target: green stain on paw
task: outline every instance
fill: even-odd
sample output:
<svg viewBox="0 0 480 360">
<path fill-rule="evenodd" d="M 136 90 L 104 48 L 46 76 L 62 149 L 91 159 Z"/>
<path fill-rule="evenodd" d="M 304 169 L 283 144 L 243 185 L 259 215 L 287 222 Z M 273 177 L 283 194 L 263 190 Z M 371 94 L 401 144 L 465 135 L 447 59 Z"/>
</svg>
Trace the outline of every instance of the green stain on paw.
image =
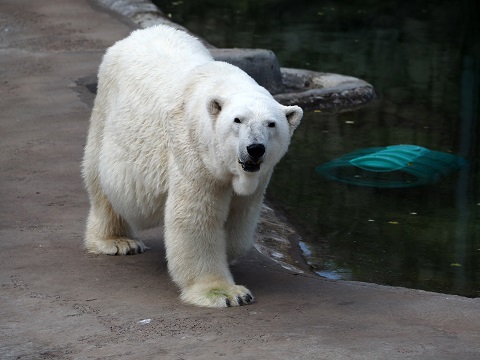
<svg viewBox="0 0 480 360">
<path fill-rule="evenodd" d="M 228 294 L 227 290 L 220 288 L 213 288 L 207 292 L 207 297 L 209 298 L 228 297 Z"/>
</svg>

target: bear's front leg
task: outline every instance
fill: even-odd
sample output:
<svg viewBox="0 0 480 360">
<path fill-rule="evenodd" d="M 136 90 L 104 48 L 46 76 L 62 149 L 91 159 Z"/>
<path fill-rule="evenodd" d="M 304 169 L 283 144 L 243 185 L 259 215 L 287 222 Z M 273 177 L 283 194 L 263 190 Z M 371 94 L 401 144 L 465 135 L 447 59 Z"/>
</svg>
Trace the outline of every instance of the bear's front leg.
<svg viewBox="0 0 480 360">
<path fill-rule="evenodd" d="M 228 187 L 178 178 L 170 185 L 165 214 L 165 241 L 169 271 L 173 279 L 180 287 L 182 300 L 193 305 L 209 307 L 220 307 L 237 306 L 251 303 L 253 299 L 251 292 L 246 288 L 235 283 L 228 267 L 226 248 L 226 234 L 224 226 L 228 214 L 231 191 Z"/>
<path fill-rule="evenodd" d="M 251 248 L 254 241 L 255 231 L 260 215 L 264 194 L 265 186 L 259 186 L 254 194 L 247 196 L 233 195 L 230 205 L 228 218 L 226 222 L 227 240 L 227 254 L 229 263 L 233 263 L 238 258 L 246 254 Z"/>
</svg>

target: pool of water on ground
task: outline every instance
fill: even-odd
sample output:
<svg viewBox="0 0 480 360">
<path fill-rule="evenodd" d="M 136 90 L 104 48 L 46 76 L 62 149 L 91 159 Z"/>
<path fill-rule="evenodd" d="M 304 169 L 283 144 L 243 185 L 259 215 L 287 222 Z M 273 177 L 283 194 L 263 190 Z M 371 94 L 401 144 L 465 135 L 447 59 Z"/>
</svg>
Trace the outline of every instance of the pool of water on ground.
<svg viewBox="0 0 480 360">
<path fill-rule="evenodd" d="M 345 279 L 421 289 L 476 297 L 480 296 L 480 151 L 478 135 L 480 59 L 480 33 L 479 4 L 474 0 L 454 2 L 443 0 L 419 2 L 375 1 L 358 1 L 254 0 L 231 1 L 205 0 L 192 2 L 155 0 L 156 4 L 174 20 L 218 47 L 270 48 L 276 52 L 282 66 L 340 73 L 361 78 L 374 85 L 379 96 L 375 102 L 359 110 L 335 114 L 316 111 L 308 112 L 294 136 L 289 152 L 278 166 L 266 195 L 286 212 L 302 235 L 301 247 L 307 260 L 318 275 L 334 279 Z M 460 155 L 467 160 L 467 166 L 434 184 L 408 188 L 386 189 L 356 186 L 327 180 L 314 172 L 317 166 L 359 149 L 411 143 L 433 150 Z"/>
</svg>

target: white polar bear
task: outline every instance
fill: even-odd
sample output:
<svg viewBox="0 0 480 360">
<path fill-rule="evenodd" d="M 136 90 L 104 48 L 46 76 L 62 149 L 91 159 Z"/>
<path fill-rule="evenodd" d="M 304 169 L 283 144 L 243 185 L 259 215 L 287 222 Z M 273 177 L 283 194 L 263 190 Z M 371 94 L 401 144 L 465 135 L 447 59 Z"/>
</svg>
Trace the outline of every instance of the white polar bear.
<svg viewBox="0 0 480 360">
<path fill-rule="evenodd" d="M 142 253 L 146 248 L 142 242 L 134 238 L 134 231 L 163 225 L 169 272 L 181 290 L 181 300 L 191 304 L 212 307 L 238 306 L 252 302 L 254 297 L 247 288 L 235 284 L 228 266 L 230 261 L 243 254 L 251 247 L 265 189 L 275 165 L 287 151 L 291 135 L 301 120 L 302 110 L 297 106 L 283 106 L 276 102 L 269 93 L 239 68 L 213 59 L 208 51 L 198 40 L 184 32 L 165 26 L 157 26 L 135 32 L 107 50 L 99 70 L 98 92 L 93 109 L 83 164 L 83 174 L 91 205 L 87 225 L 85 241 L 86 248 L 92 253 L 113 255 Z"/>
</svg>

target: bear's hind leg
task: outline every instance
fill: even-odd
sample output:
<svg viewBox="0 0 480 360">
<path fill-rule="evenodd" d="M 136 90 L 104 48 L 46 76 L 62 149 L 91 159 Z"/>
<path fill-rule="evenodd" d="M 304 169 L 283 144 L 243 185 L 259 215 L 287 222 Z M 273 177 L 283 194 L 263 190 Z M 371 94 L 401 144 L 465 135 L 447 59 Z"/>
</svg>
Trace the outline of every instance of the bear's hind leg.
<svg viewBox="0 0 480 360">
<path fill-rule="evenodd" d="M 85 239 L 85 246 L 89 252 L 97 254 L 118 255 L 127 255 L 141 253 L 147 249 L 141 241 L 132 238 L 132 232 L 130 227 L 124 219 L 114 211 L 110 203 L 106 197 L 103 195 L 101 201 L 96 201 L 92 204 L 88 218 Z"/>
</svg>

